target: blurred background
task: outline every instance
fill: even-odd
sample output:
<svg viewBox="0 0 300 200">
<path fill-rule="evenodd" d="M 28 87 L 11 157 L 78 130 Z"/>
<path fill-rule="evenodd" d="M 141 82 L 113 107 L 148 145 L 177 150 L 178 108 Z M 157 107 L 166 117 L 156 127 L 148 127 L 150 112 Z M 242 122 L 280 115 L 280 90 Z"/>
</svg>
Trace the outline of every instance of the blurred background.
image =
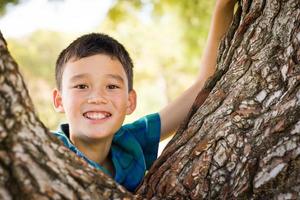
<svg viewBox="0 0 300 200">
<path fill-rule="evenodd" d="M 64 116 L 54 111 L 52 104 L 52 90 L 55 86 L 54 71 L 56 59 L 61 50 L 80 35 L 92 32 L 101 32 L 111 35 L 122 43 L 128 50 L 134 62 L 134 86 L 138 95 L 138 103 L 137 110 L 127 118 L 125 122 L 130 122 L 146 114 L 156 112 L 192 84 L 197 74 L 201 55 L 205 44 L 212 12 L 215 1 L 200 0 L 66 0 L 0 0 L 0 30 L 7 41 L 10 52 L 17 62 L 24 77 L 37 112 L 44 124 L 52 130 L 56 129 L 60 123 L 65 121 Z"/>
</svg>

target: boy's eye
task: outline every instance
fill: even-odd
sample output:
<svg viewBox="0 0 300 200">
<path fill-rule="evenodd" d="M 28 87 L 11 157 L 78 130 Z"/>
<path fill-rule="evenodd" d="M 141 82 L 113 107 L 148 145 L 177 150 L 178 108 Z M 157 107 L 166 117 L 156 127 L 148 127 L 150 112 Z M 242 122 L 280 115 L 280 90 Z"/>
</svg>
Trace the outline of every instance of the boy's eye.
<svg viewBox="0 0 300 200">
<path fill-rule="evenodd" d="M 81 89 L 87 89 L 88 87 L 88 86 L 84 84 L 81 84 L 74 86 L 74 88 Z"/>
<path fill-rule="evenodd" d="M 107 88 L 110 89 L 116 89 L 120 87 L 116 85 L 115 85 L 108 85 Z"/>
</svg>

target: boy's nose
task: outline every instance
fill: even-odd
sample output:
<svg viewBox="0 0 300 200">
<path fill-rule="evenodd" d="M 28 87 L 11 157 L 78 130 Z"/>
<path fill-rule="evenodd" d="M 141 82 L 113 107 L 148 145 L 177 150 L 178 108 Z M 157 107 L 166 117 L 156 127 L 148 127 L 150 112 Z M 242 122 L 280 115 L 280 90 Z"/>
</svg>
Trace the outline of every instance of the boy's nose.
<svg viewBox="0 0 300 200">
<path fill-rule="evenodd" d="M 88 99 L 88 103 L 93 104 L 106 104 L 108 102 L 107 99 L 101 96 L 96 96 L 98 97 L 92 97 Z"/>
<path fill-rule="evenodd" d="M 100 92 L 96 92 L 88 98 L 88 103 L 93 104 L 104 104 L 109 102 L 107 100 L 102 93 L 101 95 Z"/>
</svg>

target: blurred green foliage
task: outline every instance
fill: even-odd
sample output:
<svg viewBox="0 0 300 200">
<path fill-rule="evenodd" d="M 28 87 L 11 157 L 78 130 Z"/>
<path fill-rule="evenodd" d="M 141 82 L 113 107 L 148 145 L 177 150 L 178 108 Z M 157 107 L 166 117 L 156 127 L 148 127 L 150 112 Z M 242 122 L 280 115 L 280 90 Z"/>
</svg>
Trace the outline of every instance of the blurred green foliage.
<svg viewBox="0 0 300 200">
<path fill-rule="evenodd" d="M 64 48 L 66 44 L 66 38 L 62 34 L 55 32 L 39 30 L 26 37 L 21 38 L 17 39 L 8 39 L 9 48 L 14 50 L 13 55 L 20 63 L 18 64 L 22 66 L 22 70 L 32 78 L 42 77 L 47 82 L 52 85 L 55 83 L 53 78 L 54 74 L 53 67 L 55 65 L 56 57 L 58 54 L 60 49 Z"/>
<path fill-rule="evenodd" d="M 186 88 L 193 83 L 197 75 L 200 61 L 200 56 L 203 50 L 208 31 L 209 24 L 213 6 L 215 1 L 195 0 L 134 0 L 128 1 L 120 0 L 116 0 L 110 10 L 107 16 L 97 29 L 92 31 L 103 32 L 112 36 L 124 44 L 133 59 L 135 66 L 134 88 L 138 91 L 138 106 L 136 112 L 127 119 L 128 122 L 150 112 L 157 112 L 164 105 L 177 96 Z M 15 58 L 21 69 L 37 110 L 43 122 L 51 129 L 55 129 L 59 123 L 64 120 L 63 115 L 55 113 L 52 104 L 52 88 L 55 87 L 54 78 L 54 68 L 56 59 L 60 51 L 79 35 L 68 35 L 64 33 L 50 32 L 45 30 L 35 32 L 30 35 L 18 39 L 12 38 L 7 38 L 10 51 Z"/>
<path fill-rule="evenodd" d="M 182 50 L 184 55 L 189 62 L 185 64 L 191 64 L 194 66 L 198 65 L 198 59 L 202 52 L 208 32 L 209 25 L 212 12 L 215 0 L 210 1 L 204 0 L 190 0 L 186 1 L 178 0 L 138 0 L 128 1 L 118 0 L 115 4 L 110 11 L 108 16 L 117 24 L 123 22 L 134 10 L 138 10 L 142 12 L 146 12 L 150 10 L 150 17 L 154 22 L 158 22 L 165 19 L 166 15 L 174 15 L 171 17 L 176 17 L 176 21 L 166 25 L 172 27 L 177 27 L 177 30 L 173 31 L 180 31 L 183 36 L 183 41 L 181 42 L 184 46 Z"/>
<path fill-rule="evenodd" d="M 9 4 L 15 4 L 19 3 L 19 0 L 1 0 L 0 3 L 0 15 L 3 15 L 4 14 L 6 10 L 6 6 Z"/>
</svg>

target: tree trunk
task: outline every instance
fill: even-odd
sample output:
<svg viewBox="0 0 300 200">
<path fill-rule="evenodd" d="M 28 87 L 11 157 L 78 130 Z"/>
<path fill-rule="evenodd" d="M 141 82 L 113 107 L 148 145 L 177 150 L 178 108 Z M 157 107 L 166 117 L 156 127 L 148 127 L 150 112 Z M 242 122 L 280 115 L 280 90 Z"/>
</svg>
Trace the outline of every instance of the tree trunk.
<svg viewBox="0 0 300 200">
<path fill-rule="evenodd" d="M 151 199 L 289 199 L 300 198 L 300 56 L 300 0 L 244 0 L 236 15 L 234 22 L 220 48 L 217 72 L 198 96 L 189 117 L 169 144 L 159 159 L 155 162 L 137 193 L 141 196 Z M 91 168 L 83 161 L 64 147 L 57 139 L 53 137 L 36 116 L 25 85 L 16 64 L 8 53 L 5 42 L 1 34 L 0 41 L 0 191 L 0 199 L 131 199 L 135 197 L 101 172 Z M 204 99 L 209 94 L 208 99 Z"/>
<path fill-rule="evenodd" d="M 192 112 L 187 120 L 168 145 L 160 157 L 151 168 L 138 192 L 150 199 L 296 199 L 300 199 L 300 34 L 300 0 L 244 0 L 235 17 L 234 22 L 225 39 L 221 45 L 217 72 L 197 98 Z M 211 91 L 209 97 L 203 102 L 202 96 Z"/>
</svg>

